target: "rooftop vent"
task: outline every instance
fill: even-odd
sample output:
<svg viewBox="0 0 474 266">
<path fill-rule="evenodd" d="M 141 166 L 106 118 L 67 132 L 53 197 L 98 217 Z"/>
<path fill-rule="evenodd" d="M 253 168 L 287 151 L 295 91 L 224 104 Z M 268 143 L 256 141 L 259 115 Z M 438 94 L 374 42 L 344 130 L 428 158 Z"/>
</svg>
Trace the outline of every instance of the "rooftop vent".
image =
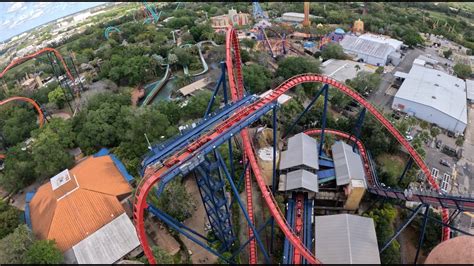
<svg viewBox="0 0 474 266">
<path fill-rule="evenodd" d="M 436 99 L 436 96 L 432 96 L 433 99 Z"/>
<path fill-rule="evenodd" d="M 434 84 L 434 86 L 439 87 L 439 84 Z"/>
<path fill-rule="evenodd" d="M 442 75 L 438 74 L 436 75 L 440 77 Z"/>
<path fill-rule="evenodd" d="M 459 87 L 459 84 L 455 84 L 456 87 Z"/>
</svg>

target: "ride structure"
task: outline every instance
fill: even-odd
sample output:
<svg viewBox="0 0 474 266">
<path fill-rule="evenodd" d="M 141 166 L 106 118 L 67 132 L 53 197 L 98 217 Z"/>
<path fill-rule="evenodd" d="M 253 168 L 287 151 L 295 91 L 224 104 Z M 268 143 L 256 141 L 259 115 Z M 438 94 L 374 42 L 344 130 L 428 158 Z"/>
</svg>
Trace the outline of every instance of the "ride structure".
<svg viewBox="0 0 474 266">
<path fill-rule="evenodd" d="M 269 19 L 267 15 L 264 12 L 258 1 L 252 1 L 253 13 L 253 17 L 255 21 L 258 21 L 262 19 L 268 20 Z"/>
<path fill-rule="evenodd" d="M 104 36 L 107 40 L 109 39 L 109 35 L 113 32 L 115 32 L 119 34 L 121 33 L 120 29 L 114 26 L 110 26 L 106 28 L 104 32 Z"/>
<path fill-rule="evenodd" d="M 301 262 L 315 264 L 320 262 L 314 255 L 310 246 L 313 237 L 307 230 L 311 221 L 311 204 L 305 201 L 305 197 L 297 194 L 294 206 L 296 216 L 287 214 L 293 209 L 288 207 L 286 220 L 274 197 L 276 182 L 277 112 L 279 106 L 277 99 L 287 91 L 302 83 L 323 83 L 314 100 L 292 124 L 297 124 L 301 118 L 311 107 L 322 94 L 325 99 L 321 124 L 322 128 L 317 132 L 320 137 L 320 156 L 325 156 L 322 152 L 325 134 L 334 133 L 326 127 L 326 119 L 328 92 L 330 88 L 335 88 L 356 101 L 379 121 L 410 155 L 421 170 L 429 184 L 435 189 L 440 190 L 428 168 L 419 155 L 404 137 L 376 108 L 355 91 L 341 83 L 328 77 L 312 73 L 297 75 L 285 81 L 275 89 L 261 96 L 248 95 L 244 87 L 239 44 L 235 30 L 229 26 L 226 38 L 226 60 L 223 75 L 227 72 L 229 89 L 232 102 L 228 102 L 225 79 L 221 78 L 211 98 L 210 107 L 221 87 L 225 105 L 217 112 L 210 114 L 208 109 L 202 121 L 196 124 L 190 129 L 173 138 L 153 147 L 142 162 L 141 169 L 142 178 L 135 191 L 133 218 L 141 244 L 150 263 L 156 263 L 146 236 L 144 226 L 145 210 L 156 216 L 171 227 L 228 263 L 232 263 L 234 258 L 245 246 L 249 248 L 249 264 L 257 263 L 257 246 L 266 263 L 270 259 L 260 237 L 260 231 L 268 225 L 276 223 L 283 233 L 294 254 L 292 262 Z M 198 175 L 197 180 L 201 195 L 212 230 L 222 244 L 222 249 L 233 252 L 231 258 L 225 257 L 202 241 L 207 239 L 193 230 L 165 215 L 146 200 L 148 195 L 156 186 L 155 194 L 159 196 L 169 182 L 178 176 L 190 175 Z M 418 201 L 423 203 L 462 210 L 474 210 L 474 199 L 448 196 L 436 193 L 427 195 L 413 191 L 407 193 L 379 186 L 369 152 L 358 141 L 357 147 L 363 161 L 370 192 L 383 197 L 402 200 Z M 255 154 L 248 127 L 271 111 L 273 120 L 273 155 L 272 186 L 267 186 Z M 225 187 L 222 183 L 225 177 L 234 195 L 229 206 L 237 201 L 248 225 L 248 240 L 238 248 L 235 244 L 233 232 L 229 217 Z M 253 220 L 252 176 L 254 177 L 271 217 L 258 228 Z M 240 144 L 243 155 L 242 163 L 244 167 L 241 176 L 236 176 L 236 166 L 234 162 L 234 141 Z M 448 210 L 442 209 L 443 240 L 449 238 L 450 230 Z M 240 199 L 238 188 L 244 181 L 247 200 L 246 208 Z M 223 144 L 229 147 L 228 161 L 224 160 L 218 149 Z M 349 139 L 356 141 L 355 135 L 346 133 Z"/>
</svg>

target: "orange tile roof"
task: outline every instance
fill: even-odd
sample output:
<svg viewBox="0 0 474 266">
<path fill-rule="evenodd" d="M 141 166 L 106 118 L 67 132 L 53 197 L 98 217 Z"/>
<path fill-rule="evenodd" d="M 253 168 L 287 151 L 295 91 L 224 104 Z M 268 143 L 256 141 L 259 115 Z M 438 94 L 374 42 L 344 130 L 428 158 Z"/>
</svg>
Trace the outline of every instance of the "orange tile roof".
<svg viewBox="0 0 474 266">
<path fill-rule="evenodd" d="M 118 198 L 130 194 L 132 189 L 122 176 L 109 155 L 98 157 L 90 157 L 86 159 L 69 171 L 72 179 L 76 179 L 80 187 L 72 191 L 61 199 L 53 190 L 50 182 L 43 185 L 38 189 L 30 204 L 30 211 L 33 231 L 40 239 L 55 239 L 59 249 L 64 252 L 69 249 L 124 212 L 124 210 Z"/>
</svg>

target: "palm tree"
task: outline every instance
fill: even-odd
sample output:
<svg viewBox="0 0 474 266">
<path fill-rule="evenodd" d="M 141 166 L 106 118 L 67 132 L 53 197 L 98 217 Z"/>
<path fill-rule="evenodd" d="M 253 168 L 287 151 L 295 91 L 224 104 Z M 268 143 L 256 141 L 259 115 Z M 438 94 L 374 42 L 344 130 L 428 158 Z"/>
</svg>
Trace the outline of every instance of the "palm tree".
<svg viewBox="0 0 474 266">
<path fill-rule="evenodd" d="M 361 68 L 358 64 L 357 64 L 353 67 L 355 67 L 357 73 Z"/>
</svg>

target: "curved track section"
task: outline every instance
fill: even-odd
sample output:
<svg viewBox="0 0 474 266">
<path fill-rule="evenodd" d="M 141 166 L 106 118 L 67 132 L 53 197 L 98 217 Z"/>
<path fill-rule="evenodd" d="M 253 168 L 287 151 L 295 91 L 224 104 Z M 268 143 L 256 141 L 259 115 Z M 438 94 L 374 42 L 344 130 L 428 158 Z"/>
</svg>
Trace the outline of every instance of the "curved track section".
<svg viewBox="0 0 474 266">
<path fill-rule="evenodd" d="M 120 34 L 121 33 L 120 29 L 116 28 L 118 27 L 112 26 L 110 26 L 106 28 L 104 33 L 104 37 L 108 40 L 109 39 L 109 35 L 113 32 L 116 32 Z"/>
<path fill-rule="evenodd" d="M 392 134 L 409 153 L 425 175 L 430 183 L 434 188 L 439 189 L 428 168 L 413 147 L 408 143 L 400 132 L 373 106 L 354 90 L 335 80 L 317 74 L 309 73 L 295 76 L 287 80 L 267 95 L 237 111 L 231 116 L 219 124 L 210 132 L 189 143 L 187 147 L 175 153 L 166 160 L 158 168 L 150 167 L 145 171 L 145 175 L 137 187 L 134 200 L 134 211 L 133 215 L 139 239 L 150 263 L 156 263 L 147 239 L 144 226 L 144 211 L 147 206 L 147 195 L 155 185 L 160 184 L 160 189 L 176 175 L 180 172 L 180 167 L 186 167 L 193 164 L 194 160 L 199 159 L 200 152 L 214 148 L 221 144 L 227 139 L 232 136 L 232 132 L 241 132 L 245 154 L 252 168 L 257 183 L 270 212 L 288 240 L 301 254 L 311 264 L 321 263 L 305 246 L 287 223 L 272 194 L 271 190 L 266 186 L 251 143 L 246 126 L 272 108 L 280 96 L 297 85 L 305 83 L 323 83 L 328 84 L 360 103 Z M 242 98 L 244 91 L 238 40 L 234 29 L 228 27 L 226 51 L 227 58 L 226 62 L 229 75 L 229 82 L 232 98 L 237 99 Z M 449 230 L 444 229 L 443 236 L 449 238 Z M 443 210 L 443 221 L 447 219 L 447 210 Z M 233 58 L 236 66 L 235 74 Z"/>
<path fill-rule="evenodd" d="M 358 93 L 341 83 L 333 79 L 323 76 L 309 73 L 295 76 L 285 81 L 266 97 L 269 100 L 275 100 L 286 91 L 300 84 L 317 82 L 328 84 L 337 89 L 358 102 L 368 110 L 397 140 L 408 152 L 415 162 L 424 173 L 429 183 L 435 190 L 439 191 L 439 187 L 432 176 L 430 171 L 421 157 L 398 130 L 370 103 Z M 271 192 L 265 184 L 247 131 L 243 130 L 242 135 L 245 152 L 250 162 L 259 187 L 272 215 L 283 232 L 292 245 L 301 252 L 302 256 L 307 259 L 309 263 L 316 263 L 318 261 L 291 230 L 284 218 Z M 238 40 L 235 30 L 230 26 L 228 30 L 226 41 L 226 57 L 227 68 L 229 75 L 229 83 L 233 99 L 240 99 L 244 91 Z M 449 227 L 443 227 L 443 240 L 449 239 L 450 231 Z M 448 217 L 448 210 L 443 208 L 442 215 L 443 221 L 447 223 Z M 234 78 L 233 63 L 232 58 L 236 63 L 237 74 Z M 234 51 L 234 56 L 232 56 L 231 47 Z"/>
<path fill-rule="evenodd" d="M 11 97 L 6 99 L 2 101 L 0 101 L 0 106 L 13 101 L 20 101 L 30 103 L 36 110 L 38 112 L 39 126 L 42 127 L 44 123 L 44 115 L 39 105 L 32 99 L 26 97 L 22 97 L 16 96 L 15 97 Z M 0 159 L 3 159 L 7 157 L 3 154 L 0 154 Z"/>
<path fill-rule="evenodd" d="M 229 27 L 226 36 L 226 65 L 228 73 L 228 79 L 231 93 L 231 97 L 234 102 L 236 102 L 244 97 L 243 74 L 242 70 L 239 43 L 236 32 L 232 27 Z M 247 209 L 251 223 L 254 223 L 253 214 L 253 199 L 251 182 L 250 167 L 245 174 L 245 186 L 247 198 Z M 257 263 L 257 254 L 256 241 L 255 238 L 249 242 L 249 264 L 253 264 Z M 241 131 L 241 136 L 243 140 L 244 149 L 243 160 L 245 165 L 247 162 L 247 157 L 246 143 L 250 143 L 250 139 L 247 127 Z M 249 225 L 248 227 L 248 233 L 249 239 L 253 237 L 253 232 Z M 234 77 L 234 63 L 231 59 L 235 59 L 235 68 L 236 74 Z M 234 52 L 234 56 L 232 56 L 232 49 Z"/>
<path fill-rule="evenodd" d="M 75 84 L 75 80 L 66 63 L 60 52 L 53 48 L 44 48 L 34 53 L 30 54 L 18 59 L 13 60 L 0 74 L 0 78 L 1 78 L 12 68 L 27 61 L 36 57 L 42 54 L 50 52 L 55 54 L 55 56 L 59 59 L 65 70 L 68 77 L 72 82 L 74 84 Z"/>
</svg>

